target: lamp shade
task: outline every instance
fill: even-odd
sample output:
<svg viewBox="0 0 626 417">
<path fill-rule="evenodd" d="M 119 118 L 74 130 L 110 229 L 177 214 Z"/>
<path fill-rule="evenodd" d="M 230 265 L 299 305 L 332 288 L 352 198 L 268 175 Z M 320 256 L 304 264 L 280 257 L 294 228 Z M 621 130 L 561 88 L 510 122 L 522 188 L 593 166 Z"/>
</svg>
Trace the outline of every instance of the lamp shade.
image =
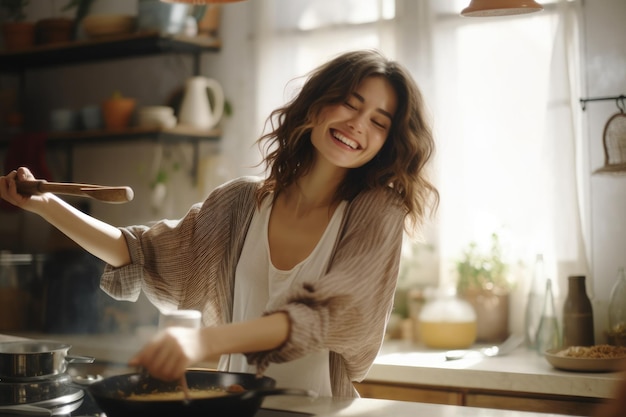
<svg viewBox="0 0 626 417">
<path fill-rule="evenodd" d="M 246 0 L 161 0 L 161 2 L 170 3 L 180 3 L 196 5 L 213 4 L 232 3 L 236 2 L 245 1 Z"/>
<path fill-rule="evenodd" d="M 472 0 L 469 5 L 469 6 L 462 10 L 461 15 L 468 17 L 479 17 L 502 16 L 531 13 L 535 12 L 542 11 L 544 7 L 532 0 Z"/>
</svg>

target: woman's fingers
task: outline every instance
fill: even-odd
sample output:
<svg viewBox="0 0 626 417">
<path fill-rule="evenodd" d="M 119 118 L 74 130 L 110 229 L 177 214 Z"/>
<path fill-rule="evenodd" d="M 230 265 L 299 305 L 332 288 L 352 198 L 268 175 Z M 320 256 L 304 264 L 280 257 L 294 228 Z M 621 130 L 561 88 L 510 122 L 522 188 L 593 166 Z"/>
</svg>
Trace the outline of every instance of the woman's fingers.
<svg viewBox="0 0 626 417">
<path fill-rule="evenodd" d="M 193 329 L 173 328 L 168 328 L 159 334 L 151 341 L 142 348 L 140 352 L 129 361 L 129 365 L 134 366 L 143 366 L 153 377 L 164 380 L 176 380 L 181 378 L 189 365 L 191 364 L 191 360 L 185 349 L 185 344 L 191 339 L 195 337 Z"/>
</svg>

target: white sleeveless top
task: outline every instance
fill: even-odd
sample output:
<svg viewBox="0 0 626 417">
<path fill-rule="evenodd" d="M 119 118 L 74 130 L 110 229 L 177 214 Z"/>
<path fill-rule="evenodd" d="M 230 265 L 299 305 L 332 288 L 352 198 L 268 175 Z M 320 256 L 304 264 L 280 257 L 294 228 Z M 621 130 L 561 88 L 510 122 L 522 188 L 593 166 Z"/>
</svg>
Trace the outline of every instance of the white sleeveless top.
<svg viewBox="0 0 626 417">
<path fill-rule="evenodd" d="M 233 323 L 263 316 L 263 312 L 277 307 L 292 285 L 301 285 L 305 282 L 314 282 L 325 274 L 347 204 L 343 200 L 334 213 L 323 235 L 310 255 L 290 270 L 280 270 L 274 267 L 271 262 L 268 238 L 268 227 L 272 200 L 271 195 L 264 200 L 260 209 L 255 212 L 243 246 L 242 253 L 236 269 L 233 310 Z M 332 396 L 329 369 L 329 351 L 326 349 L 286 363 L 272 363 L 263 374 L 276 379 L 276 387 L 308 389 L 315 391 L 321 396 Z M 256 367 L 248 364 L 246 358 L 243 354 L 222 355 L 218 368 L 222 371 L 256 373 Z"/>
</svg>

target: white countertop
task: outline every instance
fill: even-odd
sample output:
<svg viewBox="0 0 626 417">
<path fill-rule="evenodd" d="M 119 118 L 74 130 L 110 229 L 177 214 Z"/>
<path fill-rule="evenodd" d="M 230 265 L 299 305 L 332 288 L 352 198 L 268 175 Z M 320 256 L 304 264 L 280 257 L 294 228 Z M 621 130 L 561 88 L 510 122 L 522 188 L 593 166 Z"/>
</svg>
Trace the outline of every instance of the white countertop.
<svg viewBox="0 0 626 417">
<path fill-rule="evenodd" d="M 365 381 L 396 383 L 432 386 L 468 388 L 587 397 L 610 398 L 615 384 L 621 374 L 617 372 L 602 373 L 567 372 L 555 369 L 542 357 L 534 352 L 522 347 L 503 357 L 485 358 L 478 354 L 452 361 L 445 361 L 445 351 L 438 351 L 417 346 L 407 341 L 392 341 L 385 342 Z M 47 334 L 35 334 L 22 333 L 11 335 L 0 335 L 0 342 L 21 337 L 53 340 L 71 344 L 69 354 L 95 357 L 97 362 L 124 364 L 136 353 L 146 340 L 146 336 L 136 335 L 98 334 L 93 335 Z M 215 361 L 198 365 L 204 367 L 215 367 Z"/>
<path fill-rule="evenodd" d="M 445 352 L 420 347 L 406 341 L 388 341 L 384 345 L 368 374 L 366 380 L 373 381 L 435 386 L 470 388 L 587 397 L 610 398 L 615 384 L 620 377 L 620 372 L 597 373 L 564 371 L 553 368 L 544 357 L 524 347 L 520 347 L 506 356 L 487 358 L 477 353 L 457 360 L 446 361 Z"/>
</svg>

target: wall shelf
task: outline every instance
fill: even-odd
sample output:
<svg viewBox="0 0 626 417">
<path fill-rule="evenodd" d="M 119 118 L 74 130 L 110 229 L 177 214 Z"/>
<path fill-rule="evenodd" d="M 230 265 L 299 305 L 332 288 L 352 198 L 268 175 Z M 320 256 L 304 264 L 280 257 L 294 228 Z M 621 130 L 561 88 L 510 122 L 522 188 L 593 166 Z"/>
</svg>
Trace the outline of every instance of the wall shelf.
<svg viewBox="0 0 626 417">
<path fill-rule="evenodd" d="M 218 52 L 221 48 L 221 41 L 215 38 L 201 37 L 190 37 L 182 35 L 164 35 L 154 31 L 143 31 L 125 35 L 98 39 L 73 41 L 61 44 L 43 45 L 20 51 L 0 51 L 0 71 L 18 73 L 21 79 L 20 84 L 24 87 L 26 70 L 117 59 L 178 53 L 190 55 L 194 58 L 193 69 L 194 76 L 199 74 L 199 57 L 202 52 Z M 68 181 L 72 181 L 73 151 L 76 146 L 85 146 L 97 143 L 107 143 L 134 140 L 147 140 L 162 144 L 190 143 L 193 147 L 193 158 L 191 174 L 195 180 L 198 167 L 199 151 L 199 143 L 203 141 L 218 142 L 221 135 L 220 130 L 199 131 L 179 126 L 168 129 L 150 129 L 134 127 L 120 131 L 99 131 L 51 132 L 46 139 L 46 148 L 65 150 L 67 157 L 66 177 Z M 8 131 L 0 132 L 0 150 L 9 148 L 12 136 Z"/>
<path fill-rule="evenodd" d="M 182 126 L 177 126 L 172 128 L 154 128 L 134 127 L 117 131 L 102 130 L 63 132 L 52 132 L 46 139 L 46 149 L 64 151 L 66 155 L 66 177 L 69 182 L 73 177 L 73 151 L 76 146 L 84 146 L 96 144 L 125 142 L 132 141 L 150 141 L 161 144 L 168 144 L 187 143 L 194 147 L 190 175 L 195 179 L 197 174 L 199 159 L 199 148 L 200 142 L 213 142 L 218 143 L 222 132 L 218 129 L 206 131 L 200 131 Z M 11 134 L 1 134 L 0 139 L 0 149 L 8 149 L 12 140 Z"/>
<path fill-rule="evenodd" d="M 179 53 L 190 54 L 197 58 L 201 52 L 215 52 L 221 50 L 221 42 L 216 38 L 188 37 L 180 35 L 161 35 L 157 32 L 147 31 L 126 35 L 93 40 L 82 40 L 59 44 L 37 46 L 27 50 L 11 52 L 0 52 L 0 71 L 22 72 L 27 69 L 39 68 L 124 58 L 173 53 Z M 196 71 L 198 66 L 196 61 Z"/>
</svg>

